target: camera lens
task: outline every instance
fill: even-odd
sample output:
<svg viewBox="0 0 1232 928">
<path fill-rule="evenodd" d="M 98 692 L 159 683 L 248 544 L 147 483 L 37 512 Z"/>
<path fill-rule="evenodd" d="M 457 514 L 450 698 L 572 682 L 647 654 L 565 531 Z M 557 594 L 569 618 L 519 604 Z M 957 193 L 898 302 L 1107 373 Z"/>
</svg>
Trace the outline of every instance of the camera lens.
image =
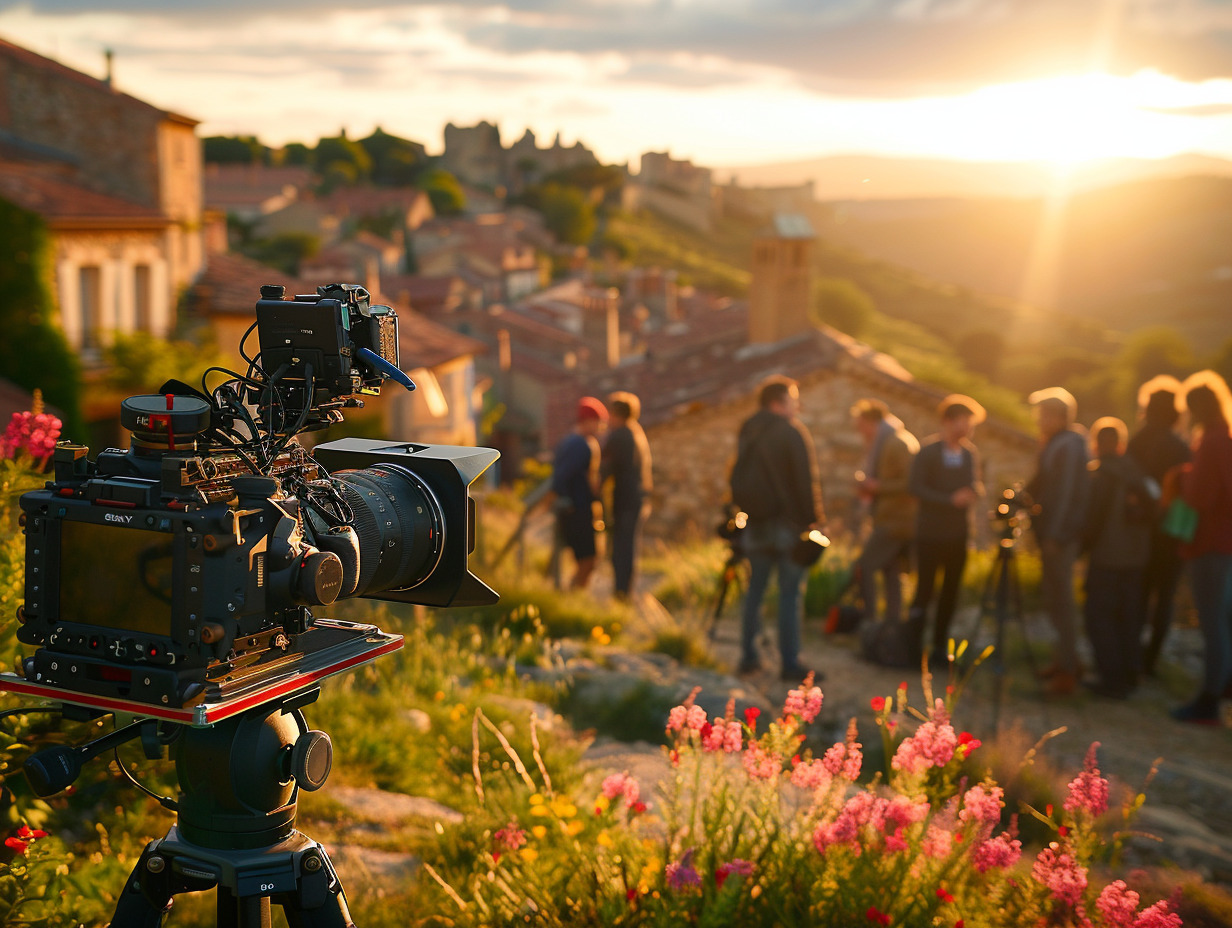
<svg viewBox="0 0 1232 928">
<path fill-rule="evenodd" d="M 346 471 L 335 474 L 353 513 L 353 526 L 359 541 L 359 578 L 353 595 L 362 596 L 392 590 L 410 589 L 424 582 L 441 562 L 444 521 L 439 502 L 424 482 L 409 470 L 394 464 L 380 464 L 362 470 Z"/>
</svg>

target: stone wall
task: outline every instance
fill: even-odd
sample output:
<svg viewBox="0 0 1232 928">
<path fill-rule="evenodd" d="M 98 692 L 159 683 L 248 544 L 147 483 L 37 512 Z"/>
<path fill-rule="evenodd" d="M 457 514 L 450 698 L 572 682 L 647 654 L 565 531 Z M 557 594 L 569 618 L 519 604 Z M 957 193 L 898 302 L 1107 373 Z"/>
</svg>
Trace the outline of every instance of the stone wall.
<svg viewBox="0 0 1232 928">
<path fill-rule="evenodd" d="M 945 393 L 884 371 L 865 360 L 846 353 L 832 368 L 801 379 L 801 416 L 814 438 L 822 480 L 823 497 L 831 531 L 838 536 L 854 527 L 853 473 L 864 465 L 865 450 L 850 421 L 849 409 L 860 397 L 880 397 L 917 437 L 924 439 L 936 430 L 936 406 Z M 720 518 L 720 505 L 728 496 L 727 477 L 735 457 L 737 432 L 741 423 L 757 409 L 755 394 L 745 400 L 718 406 L 699 408 L 647 430 L 654 460 L 655 491 L 649 532 L 660 536 L 683 537 L 692 534 L 710 535 Z M 1036 447 L 1033 437 L 1002 423 L 989 421 L 978 428 L 974 439 L 983 454 L 988 495 L 995 497 L 1005 486 L 1028 478 L 1033 471 Z M 981 531 L 986 519 L 976 518 L 977 531 Z"/>
</svg>

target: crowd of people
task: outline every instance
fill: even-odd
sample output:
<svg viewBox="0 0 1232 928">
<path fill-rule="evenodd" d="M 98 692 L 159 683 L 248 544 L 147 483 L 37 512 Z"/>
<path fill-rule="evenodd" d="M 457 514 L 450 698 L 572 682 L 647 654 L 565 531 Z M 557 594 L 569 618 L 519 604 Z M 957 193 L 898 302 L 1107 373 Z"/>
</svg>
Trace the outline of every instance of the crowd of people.
<svg viewBox="0 0 1232 928">
<path fill-rule="evenodd" d="M 1140 424 L 1131 438 L 1127 423 L 1112 417 L 1099 418 L 1088 430 L 1077 424 L 1077 404 L 1069 391 L 1052 387 L 1029 396 L 1040 438 L 1035 472 L 1014 500 L 1029 513 L 1041 564 L 1041 598 L 1055 633 L 1051 662 L 1040 671 L 1050 695 L 1067 696 L 1083 684 L 1099 696 L 1122 700 L 1156 670 L 1185 570 L 1204 641 L 1204 670 L 1199 692 L 1172 713 L 1179 721 L 1218 722 L 1221 700 L 1232 696 L 1232 394 L 1221 376 L 1206 370 L 1182 382 L 1158 376 L 1139 389 Z M 908 660 L 944 665 L 971 540 L 972 515 L 985 494 L 980 454 L 972 435 L 987 414 L 977 400 L 955 393 L 938 404 L 936 434 L 920 443 L 879 399 L 862 399 L 851 408 L 852 425 L 863 441 L 866 460 L 854 476 L 854 492 L 871 524 L 853 572 L 865 627 L 888 630 Z M 739 543 L 751 569 L 741 616 L 740 673 L 756 673 L 763 665 L 758 649 L 762 604 L 772 576 L 776 578 L 779 667 L 783 679 L 799 680 L 809 671 L 800 661 L 801 594 L 811 554 L 800 540 L 826 527 L 814 441 L 799 416 L 799 385 L 778 375 L 761 385 L 758 410 L 741 425 L 730 480 L 732 502 L 748 519 Z M 617 596 L 630 595 L 637 542 L 650 488 L 651 458 L 635 395 L 618 392 L 605 404 L 590 396 L 579 401 L 576 428 L 556 449 L 553 483 L 559 538 L 576 556 L 575 588 L 585 587 L 595 566 L 595 503 L 610 482 L 611 555 Z M 902 578 L 914 562 L 917 573 L 914 599 L 903 613 Z M 1085 631 L 1093 661 L 1092 676 L 1083 679 L 1079 632 Z M 1075 594 L 1075 570 L 1084 565 L 1082 608 Z"/>
</svg>

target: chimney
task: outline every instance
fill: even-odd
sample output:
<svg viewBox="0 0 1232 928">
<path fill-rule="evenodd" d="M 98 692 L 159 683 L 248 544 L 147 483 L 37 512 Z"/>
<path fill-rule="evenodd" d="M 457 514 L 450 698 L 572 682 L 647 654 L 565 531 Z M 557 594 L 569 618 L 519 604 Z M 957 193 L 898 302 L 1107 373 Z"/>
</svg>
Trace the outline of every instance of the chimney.
<svg viewBox="0 0 1232 928">
<path fill-rule="evenodd" d="M 113 71 L 114 53 L 111 48 L 104 49 L 105 65 L 105 72 L 104 83 L 110 88 L 114 89 L 113 80 Z"/>
<path fill-rule="evenodd" d="M 378 258 L 373 257 L 369 257 L 365 260 L 364 267 L 364 286 L 372 298 L 376 299 L 380 293 L 380 271 Z"/>
</svg>

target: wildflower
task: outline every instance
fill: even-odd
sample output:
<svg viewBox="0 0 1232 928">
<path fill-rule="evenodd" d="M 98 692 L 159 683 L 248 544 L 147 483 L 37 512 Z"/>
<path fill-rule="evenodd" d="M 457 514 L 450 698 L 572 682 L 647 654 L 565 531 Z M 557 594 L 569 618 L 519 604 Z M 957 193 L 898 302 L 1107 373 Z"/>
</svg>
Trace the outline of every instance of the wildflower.
<svg viewBox="0 0 1232 928">
<path fill-rule="evenodd" d="M 680 731 L 685 725 L 688 711 L 686 707 L 682 706 L 676 706 L 671 709 L 669 713 L 667 725 L 667 732 L 673 732 Z"/>
<path fill-rule="evenodd" d="M 1096 901 L 1096 908 L 1111 928 L 1131 928 L 1135 919 L 1140 898 L 1139 894 L 1129 889 L 1124 881 L 1116 880 L 1105 887 Z"/>
<path fill-rule="evenodd" d="M 630 887 L 626 892 L 626 900 L 632 902 L 636 898 L 637 894 L 637 889 L 634 887 Z"/>
<path fill-rule="evenodd" d="M 893 828 L 900 829 L 922 821 L 927 817 L 930 807 L 927 801 L 917 802 L 903 795 L 894 795 L 882 808 L 881 813 L 884 825 L 887 831 Z"/>
<path fill-rule="evenodd" d="M 1071 854 L 1060 850 L 1058 843 L 1054 842 L 1040 852 L 1032 869 L 1032 876 L 1049 889 L 1054 899 L 1072 905 L 1079 903 L 1087 885 L 1086 868 L 1081 866 Z"/>
<path fill-rule="evenodd" d="M 854 719 L 849 725 L 846 742 L 837 743 L 825 752 L 822 761 L 828 771 L 834 776 L 841 776 L 852 782 L 858 779 L 861 771 L 862 763 L 862 745 L 855 740 L 856 734 Z"/>
<path fill-rule="evenodd" d="M 601 789 L 603 797 L 610 801 L 623 793 L 625 788 L 625 782 L 629 779 L 627 773 L 621 773 L 608 775 L 604 780 Z"/>
<path fill-rule="evenodd" d="M 992 829 L 1000 819 L 1001 810 L 1004 804 L 1002 788 L 998 786 L 986 787 L 981 784 L 971 788 L 963 795 L 963 808 L 959 813 L 959 820 L 974 827 L 983 838 L 990 834 Z"/>
<path fill-rule="evenodd" d="M 750 777 L 767 780 L 774 778 L 782 769 L 782 762 L 778 755 L 766 751 L 760 744 L 752 742 L 743 754 L 743 764 Z"/>
<path fill-rule="evenodd" d="M 1096 759 L 1096 751 L 1100 742 L 1092 742 L 1084 761 L 1084 770 L 1068 785 L 1068 795 L 1063 805 L 1064 810 L 1075 813 L 1081 810 L 1098 817 L 1108 809 L 1109 782 L 1101 776 Z"/>
<path fill-rule="evenodd" d="M 806 723 L 813 721 L 819 713 L 823 699 L 822 693 L 819 687 L 813 685 L 814 676 L 811 671 L 806 677 L 801 687 L 790 690 L 784 706 L 784 717 L 797 717 Z"/>
<path fill-rule="evenodd" d="M 827 787 L 832 779 L 832 774 L 827 770 L 823 761 L 815 759 L 806 763 L 802 762 L 795 765 L 791 775 L 791 782 L 800 789 L 813 791 Z"/>
<path fill-rule="evenodd" d="M 742 750 L 743 746 L 743 730 L 740 724 L 733 720 L 728 720 L 726 724 L 726 732 L 724 744 L 724 750 L 729 753 L 736 753 Z"/>
<path fill-rule="evenodd" d="M 674 890 L 680 890 L 694 886 L 700 886 L 701 879 L 692 862 L 695 849 L 690 848 L 683 856 L 680 861 L 667 864 L 665 871 L 668 887 Z"/>
<path fill-rule="evenodd" d="M 944 886 L 939 886 L 936 891 L 936 897 L 945 903 L 952 903 L 954 899 L 953 895 L 946 890 Z"/>
<path fill-rule="evenodd" d="M 883 925 L 888 925 L 892 922 L 889 915 L 881 912 L 874 906 L 870 906 L 866 912 L 866 918 L 870 921 Z"/>
<path fill-rule="evenodd" d="M 993 869 L 1006 869 L 1014 865 L 1020 859 L 1022 850 L 1021 841 L 1015 838 L 1008 832 L 1003 832 L 1000 836 L 981 841 L 973 846 L 971 850 L 972 864 L 980 874 Z"/>
<path fill-rule="evenodd" d="M 893 768 L 911 775 L 921 773 L 931 767 L 943 767 L 953 758 L 958 743 L 956 734 L 948 722 L 939 723 L 930 719 L 920 725 L 915 734 L 905 739 L 899 746 L 891 763 Z"/>
<path fill-rule="evenodd" d="M 886 698 L 879 696 L 871 698 L 870 702 L 870 706 L 874 712 L 879 713 L 884 711 L 886 707 Z"/>
<path fill-rule="evenodd" d="M 14 412 L 0 439 L 0 458 L 15 458 L 23 454 L 27 454 L 38 462 L 44 462 L 53 451 L 62 426 L 61 419 L 41 411 L 41 402 L 36 394 L 35 411 Z"/>
<path fill-rule="evenodd" d="M 722 888 L 728 877 L 734 875 L 746 877 L 752 874 L 754 864 L 750 861 L 737 858 L 720 865 L 715 872 L 715 883 L 718 888 Z"/>
<path fill-rule="evenodd" d="M 495 843 L 501 848 L 509 850 L 516 850 L 527 843 L 526 833 L 514 821 L 510 823 L 497 831 L 493 837 Z"/>
<path fill-rule="evenodd" d="M 699 732 L 707 722 L 706 711 L 700 706 L 692 705 L 687 708 L 685 724 L 688 729 Z"/>
<path fill-rule="evenodd" d="M 750 730 L 755 730 L 757 721 L 762 711 L 757 706 L 750 706 L 746 708 L 744 713 L 745 721 Z"/>
<path fill-rule="evenodd" d="M 1181 928 L 1183 922 L 1178 914 L 1169 911 L 1168 903 L 1161 900 L 1139 914 L 1133 923 L 1132 928 Z"/>
<path fill-rule="evenodd" d="M 895 830 L 893 834 L 887 835 L 885 841 L 885 849 L 887 853 L 893 853 L 907 851 L 908 845 L 904 837 L 904 828 L 900 826 Z"/>
<path fill-rule="evenodd" d="M 951 830 L 935 824 L 930 824 L 925 833 L 921 846 L 925 855 L 932 858 L 940 858 L 948 856 L 951 852 L 953 847 L 953 836 Z"/>
<path fill-rule="evenodd" d="M 981 740 L 974 737 L 968 732 L 964 731 L 958 735 L 958 744 L 956 751 L 960 759 L 964 759 L 983 744 Z"/>
</svg>

